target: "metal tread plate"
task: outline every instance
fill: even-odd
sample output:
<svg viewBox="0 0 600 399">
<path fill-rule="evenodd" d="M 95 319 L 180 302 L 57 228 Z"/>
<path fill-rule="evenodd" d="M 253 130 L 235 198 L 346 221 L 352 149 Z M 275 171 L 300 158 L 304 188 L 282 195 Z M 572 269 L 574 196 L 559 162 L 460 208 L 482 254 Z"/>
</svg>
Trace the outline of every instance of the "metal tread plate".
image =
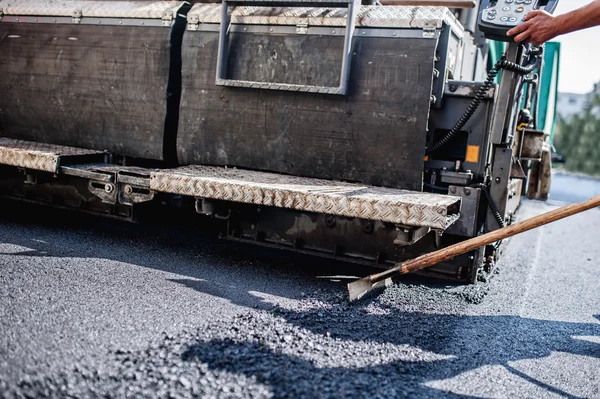
<svg viewBox="0 0 600 399">
<path fill-rule="evenodd" d="M 145 177 L 149 178 L 152 169 L 145 168 L 136 166 L 125 166 L 113 164 L 101 163 L 96 164 L 92 164 L 72 165 L 69 167 L 85 170 L 108 173 L 123 173 L 133 175 L 137 175 L 141 177 Z"/>
<path fill-rule="evenodd" d="M 78 0 L 0 0 L 0 8 L 4 15 L 35 16 L 71 17 L 76 14 L 80 17 L 109 18 L 129 18 L 152 19 L 161 19 L 167 14 L 174 17 L 176 12 L 182 5 L 184 1 L 100 1 Z"/>
<path fill-rule="evenodd" d="M 297 7 L 302 5 L 307 6 L 315 5 L 316 6 L 327 7 L 346 6 L 356 0 L 226 0 L 228 4 L 237 5 L 247 4 L 255 6 L 268 6 L 272 7 L 281 6 L 290 6 Z"/>
<path fill-rule="evenodd" d="M 225 79 L 217 79 L 216 84 L 220 86 L 238 87 L 258 89 L 262 89 L 279 90 L 297 92 L 317 93 L 334 94 L 339 94 L 344 95 L 343 90 L 339 87 L 316 86 L 310 85 L 293 84 L 283 83 L 260 82 Z"/>
<path fill-rule="evenodd" d="M 423 226 L 435 229 L 444 230 L 459 217 L 460 198 L 451 196 L 363 185 L 334 181 L 220 167 L 194 165 L 152 172 L 150 176 L 150 189 L 155 191 L 197 197 L 293 209 L 303 211 L 375 220 L 409 226 Z"/>
<path fill-rule="evenodd" d="M 462 37 L 464 29 L 447 7 L 401 6 L 360 6 L 355 22 L 356 27 L 399 28 L 441 28 L 444 23 L 450 26 L 458 36 Z M 342 27 L 346 25 L 347 9 L 343 8 L 300 7 L 266 7 L 244 6 L 233 9 L 231 15 L 231 23 L 236 24 L 261 25 L 297 25 L 308 24 L 308 26 L 325 27 Z M 190 24 L 196 23 L 219 24 L 221 19 L 221 4 L 212 4 L 200 3 L 193 6 L 187 17 Z"/>
<path fill-rule="evenodd" d="M 59 172 L 63 174 L 101 181 L 127 183 L 135 184 L 141 186 L 148 187 L 151 169 L 134 166 L 125 166 L 103 163 L 91 163 L 87 164 L 78 164 L 60 167 Z"/>
<path fill-rule="evenodd" d="M 343 4 L 341 5 L 348 4 L 354 0 L 227 0 L 227 2 L 236 3 L 247 3 L 251 4 L 258 3 L 271 4 L 275 5 L 285 3 L 292 4 L 315 3 L 322 3 Z"/>
<path fill-rule="evenodd" d="M 96 160 L 101 159 L 105 156 L 105 152 L 64 146 L 27 141 L 0 137 L 0 164 L 14 166 L 29 169 L 54 173 L 58 171 L 62 161 L 66 158 L 78 158 L 89 156 L 95 158 Z"/>
</svg>

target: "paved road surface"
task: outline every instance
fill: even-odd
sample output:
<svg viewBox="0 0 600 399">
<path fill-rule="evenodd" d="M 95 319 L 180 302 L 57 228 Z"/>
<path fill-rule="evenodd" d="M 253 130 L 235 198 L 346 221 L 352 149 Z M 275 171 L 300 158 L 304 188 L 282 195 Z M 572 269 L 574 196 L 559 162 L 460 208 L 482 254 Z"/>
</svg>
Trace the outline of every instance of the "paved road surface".
<svg viewBox="0 0 600 399">
<path fill-rule="evenodd" d="M 598 241 L 600 210 L 596 209 L 515 237 L 508 243 L 497 274 L 486 284 L 456 287 L 406 279 L 372 299 L 356 305 L 346 304 L 344 287 L 349 270 L 296 260 L 285 254 L 267 256 L 262 253 L 249 260 L 253 252 L 185 230 L 130 225 L 81 217 L 67 223 L 53 212 L 48 217 L 19 215 L 17 210 L 4 207 L 0 215 L 0 396 L 80 396 L 191 397 L 473 397 L 600 398 L 600 248 Z M 552 209 L 553 205 L 526 200 L 518 214 L 521 219 Z M 569 201 L 557 193 L 571 191 L 554 184 L 553 200 Z M 576 186 L 581 183 L 565 177 L 557 181 Z"/>
<path fill-rule="evenodd" d="M 600 195 L 600 178 L 593 178 L 585 176 L 577 175 L 562 171 L 555 171 L 552 176 L 551 201 L 565 202 L 570 203 L 583 201 L 593 196 Z"/>
</svg>

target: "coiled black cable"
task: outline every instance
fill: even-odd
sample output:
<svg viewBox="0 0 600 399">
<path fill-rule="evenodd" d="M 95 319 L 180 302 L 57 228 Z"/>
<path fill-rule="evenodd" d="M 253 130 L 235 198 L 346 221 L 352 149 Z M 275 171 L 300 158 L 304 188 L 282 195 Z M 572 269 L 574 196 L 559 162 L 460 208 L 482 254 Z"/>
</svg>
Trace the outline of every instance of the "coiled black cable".
<svg viewBox="0 0 600 399">
<path fill-rule="evenodd" d="M 505 226 L 505 222 L 497 206 L 493 200 L 491 194 L 487 185 L 483 183 L 480 183 L 470 186 L 476 188 L 480 188 L 483 192 L 486 198 L 489 207 L 493 215 L 501 228 Z M 493 246 L 496 250 L 501 246 L 502 240 L 498 240 Z"/>
<path fill-rule="evenodd" d="M 487 91 L 493 86 L 493 82 L 501 69 L 505 69 L 521 75 L 525 75 L 530 73 L 535 69 L 535 64 L 526 67 L 507 60 L 503 56 L 490 70 L 486 79 L 477 92 L 475 96 L 463 114 L 448 133 L 441 139 L 426 149 L 425 154 L 428 155 L 434 153 L 450 142 L 471 118 L 483 100 Z"/>
<path fill-rule="evenodd" d="M 491 196 L 491 194 L 487 185 L 483 183 L 479 183 L 471 186 L 475 188 L 480 188 L 483 192 L 486 198 L 486 200 L 491 211 L 500 226 L 501 227 L 505 227 L 505 223 L 503 217 L 502 217 L 498 208 Z"/>
</svg>

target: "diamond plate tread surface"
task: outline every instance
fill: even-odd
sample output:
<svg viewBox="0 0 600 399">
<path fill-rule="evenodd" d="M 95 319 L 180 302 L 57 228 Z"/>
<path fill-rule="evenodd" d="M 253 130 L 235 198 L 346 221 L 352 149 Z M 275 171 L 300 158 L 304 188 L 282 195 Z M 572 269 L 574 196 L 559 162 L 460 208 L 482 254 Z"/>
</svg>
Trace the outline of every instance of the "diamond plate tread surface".
<svg viewBox="0 0 600 399">
<path fill-rule="evenodd" d="M 297 92 L 319 93 L 332 94 L 342 94 L 342 90 L 337 87 L 316 86 L 280 83 L 259 82 L 236 80 L 217 79 L 217 85 L 235 87 L 239 87 L 259 89 L 277 90 Z"/>
<path fill-rule="evenodd" d="M 99 151 L 33 142 L 0 137 L 0 164 L 1 164 L 54 173 L 58 170 L 61 157 L 103 154 L 103 152 Z"/>
<path fill-rule="evenodd" d="M 240 3 L 273 3 L 274 5 L 282 3 L 293 3 L 297 4 L 306 3 L 332 3 L 347 4 L 353 1 L 351 0 L 234 0 L 235 2 Z"/>
<path fill-rule="evenodd" d="M 444 7 L 402 6 L 363 6 L 358 10 L 355 25 L 361 27 L 398 28 L 441 28 L 444 23 L 449 24 L 460 37 L 465 31 L 449 9 Z M 231 19 L 232 23 L 241 24 L 274 25 L 294 25 L 306 23 L 310 26 L 346 26 L 347 9 L 318 8 L 310 7 L 249 7 L 236 7 L 232 12 Z M 221 13 L 221 6 L 217 4 L 195 4 L 188 14 L 188 21 L 196 23 L 220 23 Z"/>
<path fill-rule="evenodd" d="M 361 185 L 320 179 L 307 178 L 270 173 L 209 166 L 192 165 L 173 169 L 152 172 L 150 178 L 150 189 L 156 191 L 198 197 L 293 209 L 303 211 L 369 219 L 411 226 L 422 226 L 443 230 L 457 219 L 460 202 L 459 197 Z"/>
<path fill-rule="evenodd" d="M 182 1 L 98 1 L 76 0 L 0 0 L 0 7 L 5 15 L 70 17 L 77 12 L 81 12 L 82 17 L 160 19 L 168 12 L 173 16 L 183 3 Z"/>
<path fill-rule="evenodd" d="M 85 170 L 102 172 L 111 173 L 121 173 L 132 174 L 149 177 L 152 170 L 156 170 L 141 167 L 133 166 L 126 166 L 110 164 L 84 164 L 80 165 L 69 165 L 70 168 L 75 168 Z"/>
</svg>

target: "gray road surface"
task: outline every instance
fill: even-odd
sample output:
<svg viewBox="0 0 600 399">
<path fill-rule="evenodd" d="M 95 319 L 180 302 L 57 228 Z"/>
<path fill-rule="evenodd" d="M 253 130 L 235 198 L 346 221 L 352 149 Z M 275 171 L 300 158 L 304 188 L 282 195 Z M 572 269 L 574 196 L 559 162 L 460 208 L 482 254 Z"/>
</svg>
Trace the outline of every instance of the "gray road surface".
<svg viewBox="0 0 600 399">
<path fill-rule="evenodd" d="M 598 241 L 600 210 L 596 209 L 510 239 L 497 273 L 488 283 L 457 287 L 406 278 L 377 297 L 351 306 L 344 301 L 348 270 L 295 259 L 288 254 L 264 255 L 182 229 L 139 226 L 79 217 L 67 223 L 55 214 L 25 217 L 6 207 L 0 213 L 0 397 L 38 396 L 115 397 L 371 397 L 600 398 L 600 248 Z M 520 220 L 551 209 L 556 205 L 525 201 L 518 214 Z M 562 191 L 557 183 L 552 190 Z"/>
<path fill-rule="evenodd" d="M 600 195 L 600 178 L 593 178 L 585 176 L 573 174 L 563 171 L 554 171 L 552 176 L 551 193 L 550 198 L 551 202 L 563 202 L 570 203 L 583 201 L 593 196 Z"/>
</svg>

